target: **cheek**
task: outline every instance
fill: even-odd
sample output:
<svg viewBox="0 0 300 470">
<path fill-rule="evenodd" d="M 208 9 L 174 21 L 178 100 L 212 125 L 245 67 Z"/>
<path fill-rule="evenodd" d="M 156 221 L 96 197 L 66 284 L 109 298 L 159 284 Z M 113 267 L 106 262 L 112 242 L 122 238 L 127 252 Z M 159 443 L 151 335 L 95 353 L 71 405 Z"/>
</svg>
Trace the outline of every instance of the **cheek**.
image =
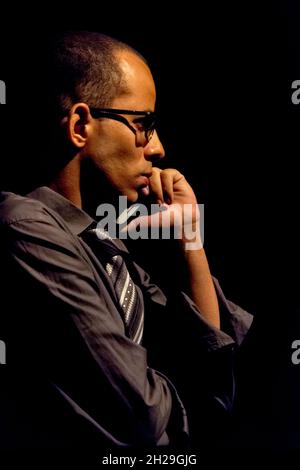
<svg viewBox="0 0 300 470">
<path fill-rule="evenodd" d="M 143 149 L 135 146 L 135 140 L 129 135 L 114 134 L 107 132 L 102 132 L 93 143 L 93 150 L 92 148 L 93 159 L 98 168 L 111 180 L 124 180 L 137 175 L 144 171 L 145 163 L 144 158 Z"/>
<path fill-rule="evenodd" d="M 124 176 L 132 174 L 132 175 L 136 175 L 143 171 L 144 167 L 144 158 L 143 153 L 140 148 L 132 148 L 132 146 L 126 146 L 128 147 L 118 145 L 111 149 L 111 152 L 108 152 L 106 156 L 106 161 L 112 171 L 117 172 L 120 174 L 124 173 Z"/>
<path fill-rule="evenodd" d="M 122 190 L 123 191 L 130 188 L 135 188 L 137 183 L 137 179 L 140 174 L 144 171 L 144 166 L 140 157 L 141 156 L 134 156 L 123 153 L 123 154 L 117 152 L 106 156 L 108 157 L 98 165 L 99 170 L 105 175 L 108 181 L 114 186 Z"/>
</svg>

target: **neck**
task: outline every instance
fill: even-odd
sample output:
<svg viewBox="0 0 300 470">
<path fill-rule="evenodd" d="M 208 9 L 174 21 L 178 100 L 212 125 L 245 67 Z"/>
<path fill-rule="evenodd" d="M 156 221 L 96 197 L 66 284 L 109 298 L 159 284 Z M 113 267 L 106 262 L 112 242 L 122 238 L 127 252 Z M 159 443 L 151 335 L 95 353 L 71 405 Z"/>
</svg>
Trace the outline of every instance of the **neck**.
<svg viewBox="0 0 300 470">
<path fill-rule="evenodd" d="M 80 183 L 82 199 L 82 207 L 84 211 L 88 213 L 91 217 L 95 218 L 97 209 L 98 206 L 103 203 L 109 203 L 115 206 L 118 204 L 118 193 L 107 180 L 106 176 L 100 169 L 96 167 L 94 163 L 87 159 L 81 161 L 81 167 L 80 171 L 81 179 Z"/>
<path fill-rule="evenodd" d="M 53 190 L 60 194 L 71 201 L 75 205 L 80 208 L 82 208 L 82 201 L 80 187 L 80 166 L 79 157 L 75 157 L 67 164 L 51 182 L 48 186 Z"/>
</svg>

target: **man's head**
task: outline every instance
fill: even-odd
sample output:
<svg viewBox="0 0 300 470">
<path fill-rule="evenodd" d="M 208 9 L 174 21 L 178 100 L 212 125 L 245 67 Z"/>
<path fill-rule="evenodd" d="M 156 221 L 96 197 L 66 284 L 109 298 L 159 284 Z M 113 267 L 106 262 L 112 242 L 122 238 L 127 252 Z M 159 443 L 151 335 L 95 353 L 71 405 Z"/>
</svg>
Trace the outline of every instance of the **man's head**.
<svg viewBox="0 0 300 470">
<path fill-rule="evenodd" d="M 130 201 L 135 201 L 139 194 L 147 194 L 147 179 L 150 175 L 153 161 L 163 157 L 164 151 L 155 130 L 154 116 L 156 96 L 153 78 L 146 62 L 141 55 L 128 46 L 116 40 L 98 33 L 77 32 L 59 35 L 52 44 L 49 64 L 50 68 L 50 95 L 49 106 L 51 110 L 52 122 L 60 132 L 55 134 L 55 145 L 62 147 L 54 151 L 68 150 L 68 171 L 62 173 L 64 178 L 71 173 L 73 177 L 80 172 L 79 168 L 88 160 L 94 167 L 117 192 L 127 196 Z"/>
<path fill-rule="evenodd" d="M 127 85 L 123 77 L 116 55 L 116 51 L 131 51 L 138 55 L 131 47 L 111 37 L 95 32 L 77 31 L 79 32 L 66 32 L 52 35 L 48 43 L 47 66 L 50 78 L 49 95 L 53 112 L 59 117 L 65 116 L 76 102 L 85 102 L 92 107 L 108 107 L 116 95 L 121 95 L 127 91 Z"/>
</svg>

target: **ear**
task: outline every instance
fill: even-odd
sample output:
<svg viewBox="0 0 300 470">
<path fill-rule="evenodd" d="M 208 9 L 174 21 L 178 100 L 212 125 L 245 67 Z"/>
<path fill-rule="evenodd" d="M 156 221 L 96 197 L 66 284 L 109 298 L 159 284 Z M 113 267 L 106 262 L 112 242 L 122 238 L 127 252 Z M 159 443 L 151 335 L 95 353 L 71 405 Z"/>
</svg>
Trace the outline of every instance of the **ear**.
<svg viewBox="0 0 300 470">
<path fill-rule="evenodd" d="M 66 122 L 68 135 L 69 140 L 78 148 L 82 148 L 85 146 L 90 133 L 91 122 L 92 120 L 89 109 L 88 105 L 85 103 L 77 103 L 73 105 L 70 111 Z"/>
</svg>

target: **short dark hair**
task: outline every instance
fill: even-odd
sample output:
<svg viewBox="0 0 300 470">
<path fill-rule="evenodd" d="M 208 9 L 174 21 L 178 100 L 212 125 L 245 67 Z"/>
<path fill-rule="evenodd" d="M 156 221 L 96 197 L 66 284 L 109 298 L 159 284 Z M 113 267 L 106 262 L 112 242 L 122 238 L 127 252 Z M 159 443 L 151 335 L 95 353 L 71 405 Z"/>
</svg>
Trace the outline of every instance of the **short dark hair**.
<svg viewBox="0 0 300 470">
<path fill-rule="evenodd" d="M 92 107 L 109 107 L 113 98 L 125 94 L 128 88 L 118 61 L 117 53 L 123 51 L 130 51 L 147 63 L 145 59 L 138 52 L 128 45 L 118 40 L 98 32 L 78 31 L 72 32 L 49 32 L 32 40 L 25 38 L 22 44 L 22 53 L 20 57 L 21 68 L 24 72 L 23 85 L 20 89 L 20 96 L 17 88 L 14 97 L 17 106 L 24 103 L 24 89 L 30 106 L 22 106 L 22 125 L 19 126 L 18 131 L 20 150 L 16 152 L 14 159 L 6 159 L 6 168 L 1 167 L 0 176 L 0 188 L 24 194 L 42 184 L 48 184 L 52 176 L 58 172 L 72 156 L 68 154 L 68 149 L 64 147 L 65 143 L 64 137 L 60 123 L 62 117 L 67 115 L 73 104 L 77 102 L 84 102 Z M 24 159 L 24 145 L 31 146 Z M 35 137 L 28 141 L 28 135 Z M 19 171 L 16 175 L 16 167 Z"/>
<path fill-rule="evenodd" d="M 51 81 L 48 87 L 51 106 L 55 109 L 55 114 L 61 116 L 66 115 L 74 103 L 82 101 L 93 107 L 108 107 L 111 103 L 112 99 L 127 92 L 127 85 L 124 79 L 115 52 L 125 50 L 130 51 L 137 55 L 146 63 L 144 58 L 130 46 L 118 40 L 97 32 L 77 31 L 57 33 L 51 37 L 49 44 L 48 67 L 49 72 L 48 77 Z"/>
</svg>

